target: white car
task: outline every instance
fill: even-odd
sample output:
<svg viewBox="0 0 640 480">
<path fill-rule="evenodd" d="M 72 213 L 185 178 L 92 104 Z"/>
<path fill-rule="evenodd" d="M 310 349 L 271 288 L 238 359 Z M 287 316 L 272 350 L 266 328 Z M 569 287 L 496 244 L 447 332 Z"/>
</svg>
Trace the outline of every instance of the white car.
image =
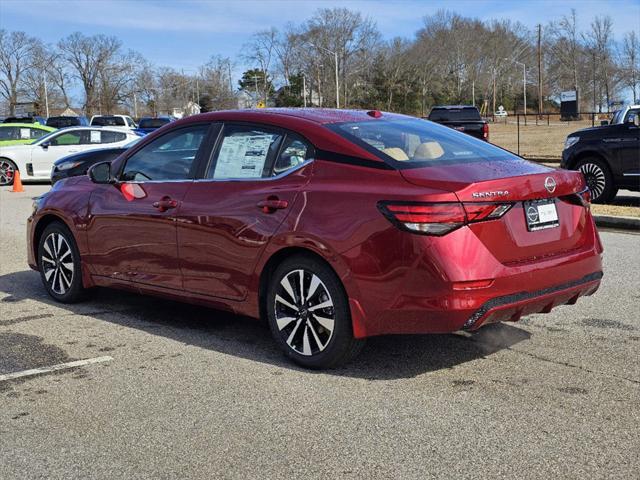
<svg viewBox="0 0 640 480">
<path fill-rule="evenodd" d="M 129 130 L 137 128 L 135 121 L 129 116 L 125 115 L 95 115 L 91 118 L 90 125 L 93 126 L 99 126 L 122 129 Z"/>
<path fill-rule="evenodd" d="M 500 118 L 506 118 L 508 115 L 506 110 L 499 110 L 494 112 L 494 116 Z"/>
<path fill-rule="evenodd" d="M 140 137 L 136 133 L 116 128 L 94 127 L 81 126 L 61 129 L 44 136 L 30 144 L 4 147 L 0 147 L 0 185 L 12 185 L 15 170 L 19 170 L 22 181 L 39 180 L 50 180 L 50 176 L 53 165 L 56 160 L 71 154 L 93 149 L 118 147 L 126 144 Z"/>
</svg>

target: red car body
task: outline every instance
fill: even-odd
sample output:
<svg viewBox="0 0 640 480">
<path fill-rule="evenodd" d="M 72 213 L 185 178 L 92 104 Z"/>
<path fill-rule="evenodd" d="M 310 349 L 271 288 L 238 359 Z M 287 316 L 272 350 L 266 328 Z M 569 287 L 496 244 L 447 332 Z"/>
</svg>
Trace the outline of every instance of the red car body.
<svg viewBox="0 0 640 480">
<path fill-rule="evenodd" d="M 285 129 L 299 134 L 315 147 L 315 158 L 287 176 L 267 180 L 210 182 L 197 178 L 168 182 L 94 184 L 87 176 L 65 179 L 39 200 L 28 223 L 28 265 L 38 270 L 37 247 L 45 226 L 53 220 L 62 220 L 73 234 L 82 258 L 82 285 L 122 288 L 215 307 L 258 318 L 263 310 L 262 300 L 272 267 L 290 254 L 303 251 L 324 259 L 340 278 L 348 298 L 354 338 L 385 334 L 450 332 L 462 329 L 474 330 L 487 323 L 518 320 L 522 315 L 548 312 L 557 305 L 572 304 L 581 296 L 593 294 L 600 284 L 602 247 L 589 208 L 579 199 L 586 186 L 581 174 L 531 163 L 517 157 L 503 162 L 479 162 L 406 169 L 391 169 L 376 153 L 340 134 L 331 126 L 345 122 L 375 122 L 407 117 L 356 111 L 293 109 L 207 113 L 179 121 L 155 131 L 112 163 L 115 171 L 134 153 L 169 130 L 196 123 L 248 123 Z M 512 207 L 498 219 L 465 223 L 444 235 L 424 235 L 407 231 L 389 220 L 387 204 L 400 205 L 472 205 L 494 203 L 481 196 L 495 192 Z M 556 228 L 528 231 L 522 202 L 553 197 L 561 224 Z M 550 176 L 554 182 L 553 193 L 544 187 Z M 167 211 L 158 207 L 158 202 L 169 202 Z"/>
</svg>

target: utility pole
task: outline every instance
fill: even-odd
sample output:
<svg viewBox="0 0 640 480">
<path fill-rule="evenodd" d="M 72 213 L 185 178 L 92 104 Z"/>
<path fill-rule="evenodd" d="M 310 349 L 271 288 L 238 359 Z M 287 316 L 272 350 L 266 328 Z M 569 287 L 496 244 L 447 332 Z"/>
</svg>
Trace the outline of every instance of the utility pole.
<svg viewBox="0 0 640 480">
<path fill-rule="evenodd" d="M 137 97 L 135 92 L 133 92 L 134 110 L 134 119 L 136 119 L 138 118 L 137 107 Z"/>
<path fill-rule="evenodd" d="M 43 74 L 44 91 L 45 99 L 46 115 L 48 119 L 49 116 L 49 110 L 48 93 L 46 71 Z"/>
<path fill-rule="evenodd" d="M 303 105 L 305 109 L 307 106 L 306 86 L 306 76 L 303 72 L 302 76 L 303 82 Z"/>
<path fill-rule="evenodd" d="M 543 101 L 542 80 L 543 76 L 542 75 L 542 61 L 541 38 L 541 24 L 539 24 L 538 27 L 537 53 L 538 59 L 538 114 L 541 114 L 543 109 Z"/>
<path fill-rule="evenodd" d="M 493 100 L 492 98 L 493 103 L 493 107 L 492 114 L 496 111 L 496 70 L 494 66 L 493 71 Z"/>
<path fill-rule="evenodd" d="M 592 50 L 593 70 L 593 112 L 597 111 L 596 110 L 596 56 L 595 49 Z"/>
<path fill-rule="evenodd" d="M 475 80 L 472 80 L 472 105 L 475 106 Z"/>
</svg>

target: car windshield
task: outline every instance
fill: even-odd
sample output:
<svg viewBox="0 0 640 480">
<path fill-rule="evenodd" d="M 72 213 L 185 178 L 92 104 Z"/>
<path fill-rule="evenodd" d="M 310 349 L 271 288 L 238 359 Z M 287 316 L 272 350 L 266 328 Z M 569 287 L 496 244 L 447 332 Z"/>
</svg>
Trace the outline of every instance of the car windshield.
<svg viewBox="0 0 640 480">
<path fill-rule="evenodd" d="M 148 129 L 159 128 L 168 123 L 170 123 L 170 119 L 166 118 L 142 118 L 139 123 L 139 128 L 144 129 Z"/>
<path fill-rule="evenodd" d="M 122 117 L 106 116 L 97 117 L 92 120 L 92 125 L 97 126 L 125 126 L 125 122 Z"/>
<path fill-rule="evenodd" d="M 438 122 L 443 121 L 480 121 L 481 119 L 479 112 L 476 108 L 433 108 L 429 115 L 429 120 Z"/>
<path fill-rule="evenodd" d="M 483 141 L 441 125 L 420 119 L 404 118 L 388 120 L 376 120 L 328 125 L 332 130 L 380 157 L 384 161 L 397 168 L 426 167 L 454 163 L 468 163 L 492 160 L 513 160 L 518 158 L 509 152 Z"/>
</svg>

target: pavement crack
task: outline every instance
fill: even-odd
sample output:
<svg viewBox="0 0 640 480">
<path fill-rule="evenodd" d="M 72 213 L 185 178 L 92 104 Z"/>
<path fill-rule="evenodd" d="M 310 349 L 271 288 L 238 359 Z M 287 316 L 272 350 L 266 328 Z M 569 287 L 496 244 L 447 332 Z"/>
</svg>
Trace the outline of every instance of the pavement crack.
<svg viewBox="0 0 640 480">
<path fill-rule="evenodd" d="M 640 385 L 640 381 L 633 379 L 613 374 L 609 374 L 598 371 L 592 370 L 588 368 L 578 365 L 573 364 L 566 362 L 555 360 L 532 353 L 516 349 L 511 347 L 507 347 L 506 349 L 520 354 L 525 355 L 543 362 L 551 363 L 557 365 L 581 370 L 585 372 L 602 376 L 615 378 L 619 380 L 623 380 L 635 384 Z"/>
</svg>

